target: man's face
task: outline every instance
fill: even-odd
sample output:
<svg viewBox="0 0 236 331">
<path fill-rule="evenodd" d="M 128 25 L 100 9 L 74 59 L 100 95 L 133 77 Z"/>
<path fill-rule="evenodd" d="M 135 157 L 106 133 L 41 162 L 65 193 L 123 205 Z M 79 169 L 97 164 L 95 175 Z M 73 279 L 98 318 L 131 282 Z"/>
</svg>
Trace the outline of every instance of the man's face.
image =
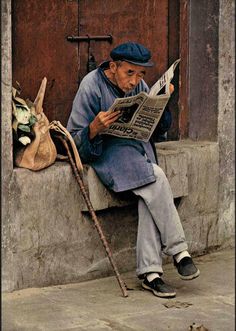
<svg viewBox="0 0 236 331">
<path fill-rule="evenodd" d="M 115 83 L 120 89 L 126 93 L 134 89 L 144 77 L 146 72 L 145 67 L 129 63 L 129 62 L 122 61 L 120 62 L 112 62 L 110 66 L 110 69 L 113 74 L 113 83 Z"/>
</svg>

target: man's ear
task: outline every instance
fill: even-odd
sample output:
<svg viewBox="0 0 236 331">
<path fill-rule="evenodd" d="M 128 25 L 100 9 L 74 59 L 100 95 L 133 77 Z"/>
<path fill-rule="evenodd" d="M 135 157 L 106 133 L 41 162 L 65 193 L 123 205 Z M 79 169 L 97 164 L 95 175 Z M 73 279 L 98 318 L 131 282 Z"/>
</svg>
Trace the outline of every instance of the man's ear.
<svg viewBox="0 0 236 331">
<path fill-rule="evenodd" d="M 117 68 L 117 64 L 115 62 L 111 61 L 110 61 L 109 65 L 111 73 L 114 74 L 116 73 Z"/>
</svg>

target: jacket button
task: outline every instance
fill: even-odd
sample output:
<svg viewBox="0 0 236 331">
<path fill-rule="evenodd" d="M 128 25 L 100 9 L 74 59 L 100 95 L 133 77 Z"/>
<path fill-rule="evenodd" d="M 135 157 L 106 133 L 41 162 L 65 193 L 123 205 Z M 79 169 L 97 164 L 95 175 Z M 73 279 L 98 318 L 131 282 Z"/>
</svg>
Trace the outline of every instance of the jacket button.
<svg viewBox="0 0 236 331">
<path fill-rule="evenodd" d="M 151 163 L 151 160 L 149 159 L 146 160 L 148 161 L 146 162 Z"/>
</svg>

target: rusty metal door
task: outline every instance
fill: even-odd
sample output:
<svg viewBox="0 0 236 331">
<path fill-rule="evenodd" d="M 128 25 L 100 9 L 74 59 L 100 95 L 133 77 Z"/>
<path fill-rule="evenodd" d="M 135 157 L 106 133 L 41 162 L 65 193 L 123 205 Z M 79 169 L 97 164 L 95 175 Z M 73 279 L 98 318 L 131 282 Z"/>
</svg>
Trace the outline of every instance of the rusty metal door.
<svg viewBox="0 0 236 331">
<path fill-rule="evenodd" d="M 109 58 L 110 51 L 116 45 L 129 40 L 139 42 L 151 49 L 155 67 L 146 74 L 146 81 L 151 86 L 179 55 L 179 0 L 127 0 L 123 1 L 111 0 L 106 1 L 100 0 L 44 0 L 38 1 L 26 0 L 23 7 L 20 0 L 13 0 L 13 85 L 16 80 L 21 84 L 24 96 L 34 99 L 41 80 L 45 76 L 49 79 L 45 97 L 44 110 L 49 120 L 58 119 L 65 125 L 69 116 L 73 99 L 79 83 L 87 72 L 88 58 L 88 46 L 90 47 L 90 51 L 94 56 L 97 64 Z M 112 35 L 112 43 L 102 40 L 96 41 L 92 40 L 89 45 L 87 41 L 75 42 L 69 42 L 67 36 L 97 36 Z M 178 134 L 177 130 L 178 122 L 175 117 L 175 122 L 172 136 Z M 177 107 L 175 102 L 173 109 Z"/>
</svg>

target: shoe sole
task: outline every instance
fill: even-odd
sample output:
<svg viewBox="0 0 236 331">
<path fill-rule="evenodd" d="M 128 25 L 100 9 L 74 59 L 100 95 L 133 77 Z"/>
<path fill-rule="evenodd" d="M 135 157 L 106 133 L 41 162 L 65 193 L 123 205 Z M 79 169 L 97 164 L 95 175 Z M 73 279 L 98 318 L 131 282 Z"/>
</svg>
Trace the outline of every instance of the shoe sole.
<svg viewBox="0 0 236 331">
<path fill-rule="evenodd" d="M 179 276 L 182 280 L 191 280 L 197 278 L 200 274 L 200 270 L 196 270 L 198 271 L 194 274 L 187 276 L 182 276 L 180 273 Z"/>
<path fill-rule="evenodd" d="M 162 298 L 171 298 L 176 296 L 176 292 L 169 293 L 165 293 L 159 292 L 155 290 L 143 283 L 142 282 L 142 287 L 147 290 L 152 291 L 155 296 Z"/>
</svg>

